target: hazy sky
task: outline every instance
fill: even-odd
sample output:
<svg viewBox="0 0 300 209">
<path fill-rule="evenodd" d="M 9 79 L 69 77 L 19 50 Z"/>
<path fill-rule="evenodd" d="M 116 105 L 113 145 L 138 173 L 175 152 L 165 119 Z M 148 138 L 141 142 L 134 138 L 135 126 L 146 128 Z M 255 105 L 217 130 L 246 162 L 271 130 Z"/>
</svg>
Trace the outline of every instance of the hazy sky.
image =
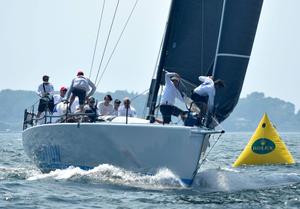
<svg viewBox="0 0 300 209">
<path fill-rule="evenodd" d="M 17 89 L 36 90 L 43 74 L 48 74 L 56 90 L 63 85 L 69 86 L 72 79 L 79 68 L 84 69 L 85 73 L 89 74 L 101 9 L 104 0 L 0 0 L 0 51 L 1 63 L 0 70 L 2 77 L 0 84 L 0 89 Z M 300 36 L 299 12 L 300 0 L 265 0 L 247 73 L 242 93 L 242 97 L 254 91 L 264 92 L 267 96 L 276 97 L 295 103 L 297 111 L 300 107 L 300 97 L 298 92 L 300 80 L 300 74 L 298 60 L 299 60 L 300 44 L 298 40 Z M 113 57 L 98 87 L 99 92 L 122 90 L 127 90 L 137 92 L 142 92 L 149 88 L 151 78 L 154 70 L 168 12 L 170 0 L 140 0 L 133 15 Z M 103 60 L 102 66 L 104 67 L 133 5 L 136 0 L 120 0 L 119 11 L 116 17 L 116 22 L 112 30 L 112 35 L 107 47 L 107 53 Z M 95 63 L 91 80 L 95 79 L 112 16 L 112 9 L 116 4 L 117 0 L 106 0 L 106 4 Z"/>
</svg>

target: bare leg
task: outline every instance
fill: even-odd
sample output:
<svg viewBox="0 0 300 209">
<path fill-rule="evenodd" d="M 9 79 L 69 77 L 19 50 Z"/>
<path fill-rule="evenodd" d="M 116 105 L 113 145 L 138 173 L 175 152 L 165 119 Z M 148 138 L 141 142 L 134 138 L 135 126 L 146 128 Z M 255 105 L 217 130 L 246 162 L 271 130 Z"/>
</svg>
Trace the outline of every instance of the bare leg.
<svg viewBox="0 0 300 209">
<path fill-rule="evenodd" d="M 201 125 L 204 125 L 206 120 L 207 106 L 207 104 L 203 102 L 201 102 L 200 104 L 199 102 L 200 114 L 200 121 Z"/>
<path fill-rule="evenodd" d="M 206 126 L 208 126 L 209 115 L 208 111 L 208 107 L 207 103 L 203 103 L 204 107 L 203 108 L 203 112 L 204 126 L 208 127 Z"/>
<path fill-rule="evenodd" d="M 199 105 L 200 109 L 200 117 L 203 118 L 205 114 L 206 111 L 204 110 L 206 109 L 205 104 L 201 102 Z"/>
<path fill-rule="evenodd" d="M 42 112 L 38 112 L 36 118 L 39 119 Z"/>
<path fill-rule="evenodd" d="M 83 113 L 84 105 L 79 105 L 79 109 L 81 113 L 82 111 Z"/>
</svg>

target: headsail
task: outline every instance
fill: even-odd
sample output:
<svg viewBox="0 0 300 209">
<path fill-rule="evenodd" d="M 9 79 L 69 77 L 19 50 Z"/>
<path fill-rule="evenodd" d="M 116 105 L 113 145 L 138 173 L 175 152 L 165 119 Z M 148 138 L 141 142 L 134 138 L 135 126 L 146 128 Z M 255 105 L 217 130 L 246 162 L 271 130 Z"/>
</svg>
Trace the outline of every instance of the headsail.
<svg viewBox="0 0 300 209">
<path fill-rule="evenodd" d="M 225 81 L 226 87 L 216 94 L 215 102 L 217 119 L 222 122 L 232 111 L 238 101 L 251 52 L 263 0 L 173 0 L 170 12 L 167 30 L 164 41 L 164 46 L 161 53 L 161 58 L 156 80 L 157 80 L 152 98 L 148 104 L 155 103 L 159 84 L 163 82 L 162 69 L 170 71 L 177 72 L 184 80 L 182 88 L 183 92 L 187 95 L 191 94 L 192 89 L 199 85 L 198 76 L 203 75 L 210 75 L 214 74 L 214 79 L 221 79 Z M 150 105 L 150 114 L 153 109 Z"/>
</svg>

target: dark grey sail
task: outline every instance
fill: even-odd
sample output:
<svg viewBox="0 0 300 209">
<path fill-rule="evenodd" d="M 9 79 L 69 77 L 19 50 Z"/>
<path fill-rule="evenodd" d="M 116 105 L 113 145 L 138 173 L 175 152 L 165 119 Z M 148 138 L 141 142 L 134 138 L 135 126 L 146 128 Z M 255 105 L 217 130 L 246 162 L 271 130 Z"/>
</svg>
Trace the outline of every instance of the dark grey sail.
<svg viewBox="0 0 300 209">
<path fill-rule="evenodd" d="M 168 71 L 177 72 L 183 79 L 181 89 L 187 96 L 191 95 L 191 91 L 200 84 L 197 76 L 204 75 L 213 75 L 215 79 L 223 79 L 227 87 L 216 93 L 215 99 L 216 113 L 217 118 L 220 122 L 227 118 L 234 108 L 239 98 L 251 52 L 262 5 L 263 0 L 173 0 L 171 7 L 167 29 L 165 37 L 156 79 L 156 82 L 152 82 L 151 89 L 151 94 L 149 98 L 150 114 L 153 114 L 158 92 L 159 85 L 164 82 L 163 69 Z"/>
</svg>

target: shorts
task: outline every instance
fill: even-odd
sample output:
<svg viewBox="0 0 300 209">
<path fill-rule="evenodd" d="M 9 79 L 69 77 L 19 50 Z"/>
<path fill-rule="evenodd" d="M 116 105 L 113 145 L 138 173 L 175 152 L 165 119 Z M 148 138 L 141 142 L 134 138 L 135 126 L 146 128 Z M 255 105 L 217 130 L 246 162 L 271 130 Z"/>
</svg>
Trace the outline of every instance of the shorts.
<svg viewBox="0 0 300 209">
<path fill-rule="evenodd" d="M 206 103 L 208 102 L 208 96 L 201 96 L 196 93 L 194 93 L 191 95 L 191 99 L 196 103 L 201 103 L 199 102 Z"/>
<path fill-rule="evenodd" d="M 38 108 L 38 112 L 43 112 L 48 110 L 48 108 L 50 112 L 53 112 L 54 108 L 54 100 L 52 96 L 51 99 L 45 98 L 41 98 L 39 102 Z"/>
<path fill-rule="evenodd" d="M 86 95 L 86 91 L 82 89 L 74 88 L 72 91 L 72 93 L 73 95 L 78 97 L 79 99 L 79 105 L 83 105 L 85 102 Z"/>
<path fill-rule="evenodd" d="M 171 116 L 173 115 L 177 117 L 181 114 L 185 112 L 184 111 L 175 106 L 171 105 L 163 104 L 161 105 L 160 106 L 160 111 L 162 115 L 163 119 L 163 123 L 167 123 L 167 124 L 171 122 Z"/>
</svg>

